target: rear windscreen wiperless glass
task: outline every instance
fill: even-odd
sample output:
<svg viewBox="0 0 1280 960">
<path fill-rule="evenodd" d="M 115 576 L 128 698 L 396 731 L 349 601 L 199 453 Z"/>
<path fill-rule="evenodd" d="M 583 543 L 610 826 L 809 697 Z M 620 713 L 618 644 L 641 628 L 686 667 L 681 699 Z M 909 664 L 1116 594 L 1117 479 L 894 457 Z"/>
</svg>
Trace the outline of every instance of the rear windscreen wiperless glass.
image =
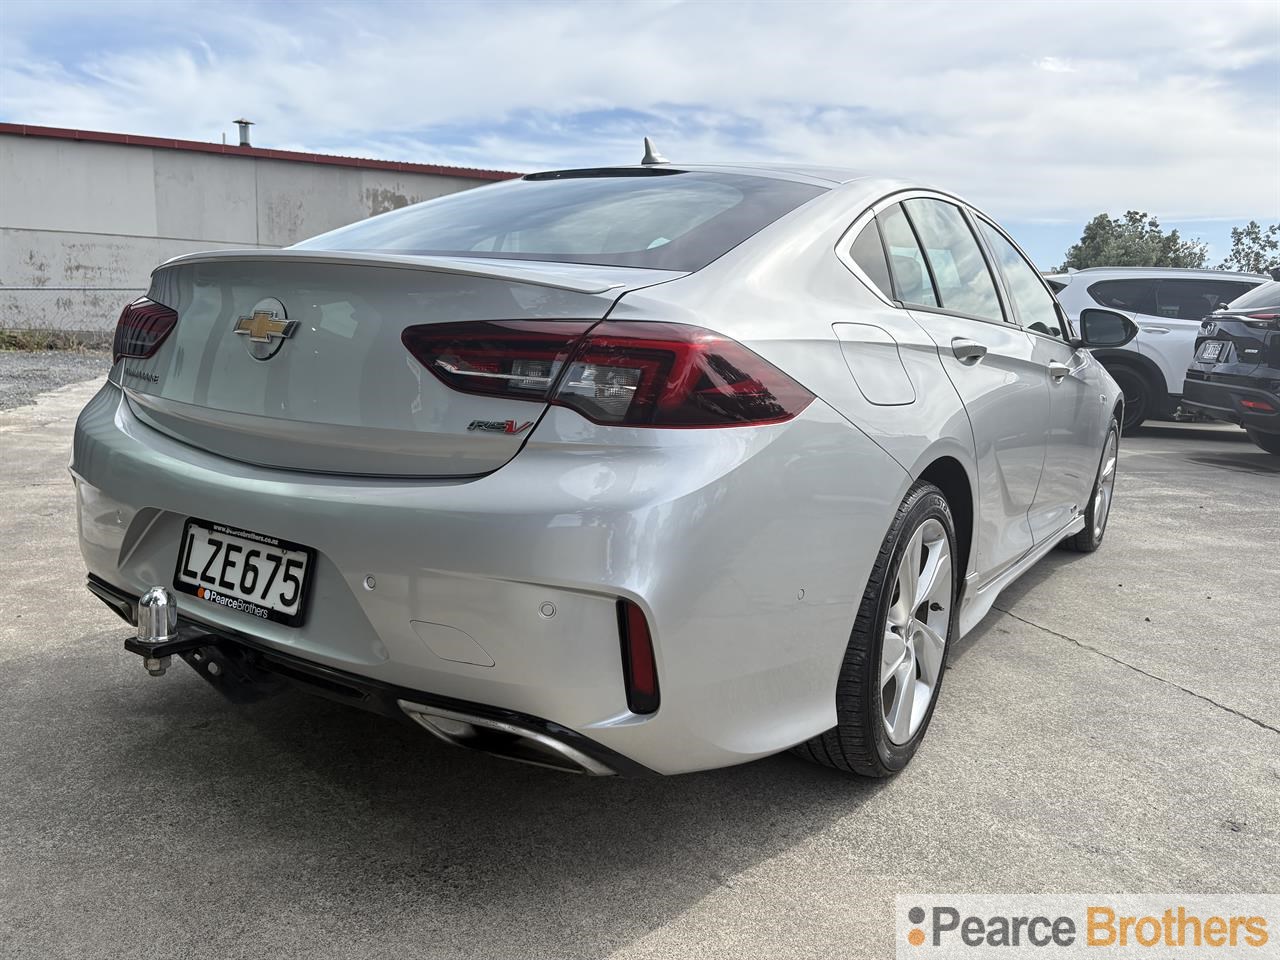
<svg viewBox="0 0 1280 960">
<path fill-rule="evenodd" d="M 545 173 L 445 196 L 350 225 L 297 244 L 300 249 L 391 253 L 403 255 L 439 255 L 601 264 L 683 271 L 697 271 L 776 220 L 827 190 L 823 187 L 774 178 L 694 171 L 626 169 Z"/>
</svg>

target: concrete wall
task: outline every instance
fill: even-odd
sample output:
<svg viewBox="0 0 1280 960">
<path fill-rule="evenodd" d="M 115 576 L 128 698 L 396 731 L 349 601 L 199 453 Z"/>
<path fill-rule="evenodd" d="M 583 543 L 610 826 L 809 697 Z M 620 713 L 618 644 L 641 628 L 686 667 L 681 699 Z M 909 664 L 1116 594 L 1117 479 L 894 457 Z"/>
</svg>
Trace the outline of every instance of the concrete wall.
<svg viewBox="0 0 1280 960">
<path fill-rule="evenodd" d="M 0 328 L 112 329 L 123 305 L 148 287 L 150 271 L 162 261 L 182 253 L 213 248 L 285 246 L 327 230 L 395 208 L 486 183 L 480 179 L 32 136 L 0 134 Z"/>
</svg>

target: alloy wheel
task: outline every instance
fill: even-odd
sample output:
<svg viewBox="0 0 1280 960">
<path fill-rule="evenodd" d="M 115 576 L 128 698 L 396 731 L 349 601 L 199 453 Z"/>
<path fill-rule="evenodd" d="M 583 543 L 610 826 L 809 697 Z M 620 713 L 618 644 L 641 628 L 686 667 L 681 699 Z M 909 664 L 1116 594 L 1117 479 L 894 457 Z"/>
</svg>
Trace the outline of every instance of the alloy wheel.
<svg viewBox="0 0 1280 960">
<path fill-rule="evenodd" d="M 1118 455 L 1118 436 L 1113 428 L 1108 434 L 1093 506 L 1093 535 L 1095 540 L 1101 540 L 1109 515 L 1109 511 L 1112 504 Z"/>
<path fill-rule="evenodd" d="M 953 573 L 949 541 L 944 527 L 937 519 L 929 518 L 913 532 L 900 558 L 884 632 L 879 681 L 883 720 L 888 740 L 899 745 L 906 743 L 915 735 L 926 717 L 941 676 L 952 613 Z"/>
</svg>

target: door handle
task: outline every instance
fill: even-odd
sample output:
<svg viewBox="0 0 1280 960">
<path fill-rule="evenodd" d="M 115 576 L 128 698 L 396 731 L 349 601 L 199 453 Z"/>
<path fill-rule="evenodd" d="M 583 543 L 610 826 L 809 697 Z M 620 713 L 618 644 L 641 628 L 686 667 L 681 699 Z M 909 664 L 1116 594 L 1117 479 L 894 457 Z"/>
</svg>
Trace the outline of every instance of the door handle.
<svg viewBox="0 0 1280 960">
<path fill-rule="evenodd" d="M 1138 325 L 1141 331 L 1154 334 L 1167 334 L 1170 332 L 1170 328 L 1161 326 Z"/>
<path fill-rule="evenodd" d="M 988 348 L 984 345 L 974 341 L 962 338 L 952 338 L 951 346 L 953 353 L 960 362 L 969 365 L 975 365 L 986 355 Z"/>
<path fill-rule="evenodd" d="M 1071 373 L 1071 369 L 1068 365 L 1055 361 L 1048 362 L 1048 372 L 1051 379 L 1056 383 L 1060 383 L 1065 377 Z"/>
</svg>

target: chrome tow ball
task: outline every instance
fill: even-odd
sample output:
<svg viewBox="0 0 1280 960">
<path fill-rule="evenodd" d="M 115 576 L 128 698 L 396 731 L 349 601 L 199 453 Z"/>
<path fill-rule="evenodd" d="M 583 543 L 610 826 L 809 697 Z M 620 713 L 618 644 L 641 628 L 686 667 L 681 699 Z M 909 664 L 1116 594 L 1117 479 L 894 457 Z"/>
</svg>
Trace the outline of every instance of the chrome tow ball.
<svg viewBox="0 0 1280 960">
<path fill-rule="evenodd" d="M 163 676 L 171 663 L 171 655 L 153 656 L 154 648 L 177 639 L 177 606 L 172 592 L 165 587 L 156 586 L 149 589 L 139 600 L 137 606 L 137 624 L 136 643 L 142 650 L 145 668 L 151 676 Z"/>
</svg>

